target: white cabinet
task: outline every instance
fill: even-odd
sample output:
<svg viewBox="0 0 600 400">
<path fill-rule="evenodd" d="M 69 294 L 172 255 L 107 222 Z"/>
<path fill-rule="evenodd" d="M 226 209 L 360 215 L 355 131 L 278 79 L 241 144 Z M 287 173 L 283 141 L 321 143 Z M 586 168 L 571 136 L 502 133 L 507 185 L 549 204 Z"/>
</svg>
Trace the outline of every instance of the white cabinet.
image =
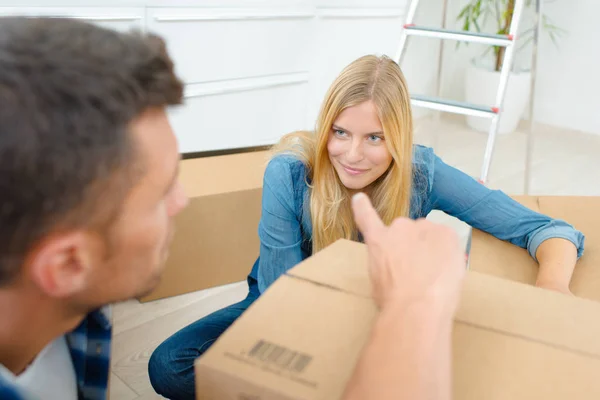
<svg viewBox="0 0 600 400">
<path fill-rule="evenodd" d="M 194 152 L 206 150 L 247 147 L 271 144 L 276 142 L 281 135 L 304 127 L 308 90 L 308 77 L 298 73 L 295 80 L 289 79 L 278 84 L 273 80 L 251 80 L 247 86 L 233 86 L 226 88 L 217 88 L 213 91 L 200 87 L 186 90 L 186 106 L 172 110 L 170 115 L 172 124 L 179 137 L 181 152 Z"/>
<path fill-rule="evenodd" d="M 148 10 L 148 30 L 157 33 L 166 39 L 172 56 L 177 60 L 178 71 L 187 83 L 195 83 L 239 79 L 308 71 L 310 67 L 306 34 L 310 29 L 312 14 L 309 10 L 293 10 L 275 9 L 258 11 L 249 9 L 158 8 Z"/>
<path fill-rule="evenodd" d="M 104 27 L 121 31 L 127 31 L 131 29 L 144 29 L 145 21 L 145 9 L 142 7 L 123 7 L 119 8 L 109 7 L 16 7 L 0 7 L 0 16 L 22 15 L 33 16 L 69 17 L 84 20 Z"/>
<path fill-rule="evenodd" d="M 0 0 L 0 15 L 43 15 L 79 18 L 116 30 L 140 29 L 159 34 L 165 39 L 178 73 L 186 84 L 184 105 L 170 110 L 170 118 L 180 142 L 180 150 L 185 153 L 273 144 L 282 135 L 299 129 L 312 129 L 324 94 L 334 78 L 347 63 L 364 54 L 375 53 L 393 55 L 396 49 L 407 0 L 103 0 L 24 0 L 18 1 Z"/>
</svg>

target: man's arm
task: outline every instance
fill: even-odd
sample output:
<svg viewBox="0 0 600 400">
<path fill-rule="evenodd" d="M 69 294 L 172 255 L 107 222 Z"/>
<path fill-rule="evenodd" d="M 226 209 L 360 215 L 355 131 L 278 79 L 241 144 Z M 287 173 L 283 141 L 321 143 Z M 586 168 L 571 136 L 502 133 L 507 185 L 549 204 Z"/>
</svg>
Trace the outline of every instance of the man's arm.
<svg viewBox="0 0 600 400">
<path fill-rule="evenodd" d="M 372 399 L 449 400 L 451 396 L 451 336 L 454 313 L 458 305 L 460 288 L 465 272 L 464 256 L 459 246 L 457 235 L 451 229 L 425 220 L 413 221 L 400 218 L 387 227 L 383 224 L 366 195 L 360 194 L 353 198 L 353 209 L 356 222 L 367 244 L 370 276 L 373 284 L 373 298 L 381 310 L 372 330 L 370 341 L 365 347 L 345 392 L 344 400 Z"/>
<path fill-rule="evenodd" d="M 450 398 L 450 342 L 452 323 L 452 313 L 433 301 L 429 303 L 407 304 L 399 304 L 382 310 L 372 330 L 370 340 L 364 349 L 345 393 L 344 400 L 372 399 L 385 400 L 409 399 L 414 400 L 428 399 L 445 400 Z"/>
</svg>

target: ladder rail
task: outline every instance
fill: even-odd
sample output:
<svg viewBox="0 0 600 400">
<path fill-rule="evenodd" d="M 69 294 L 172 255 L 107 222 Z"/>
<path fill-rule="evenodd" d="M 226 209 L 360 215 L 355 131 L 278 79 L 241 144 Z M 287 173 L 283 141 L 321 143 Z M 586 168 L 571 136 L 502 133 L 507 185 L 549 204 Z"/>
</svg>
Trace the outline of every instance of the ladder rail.
<svg viewBox="0 0 600 400">
<path fill-rule="evenodd" d="M 509 77 L 513 63 L 513 58 L 516 46 L 508 46 L 505 51 L 501 69 L 499 85 L 496 97 L 495 106 L 501 111 L 492 119 L 482 165 L 480 179 L 483 184 L 487 183 L 490 168 L 492 160 L 499 123 L 502 113 L 503 105 Z M 509 35 L 516 37 L 520 20 L 524 6 L 524 0 L 516 0 L 515 5 L 514 12 L 509 30 Z"/>
<path fill-rule="evenodd" d="M 408 36 L 430 36 L 442 39 L 451 39 L 465 41 L 472 41 L 501 46 L 505 47 L 500 74 L 499 84 L 494 105 L 492 109 L 496 110 L 492 116 L 480 176 L 480 182 L 486 184 L 487 182 L 493 154 L 506 91 L 509 77 L 512 67 L 515 48 L 515 40 L 526 0 L 515 0 L 515 4 L 508 34 L 505 39 L 492 37 L 496 35 L 487 35 L 463 33 L 443 29 L 421 28 L 415 27 L 413 22 L 419 2 L 419 0 L 411 0 L 404 26 L 402 30 L 398 51 L 394 60 L 400 64 L 405 53 Z M 412 104 L 416 106 L 422 106 L 441 111 L 466 114 L 480 113 L 476 110 L 464 110 L 459 106 L 451 105 L 446 101 L 423 101 L 419 99 L 411 99 Z M 441 60 L 438 60 L 438 80 L 441 75 Z M 481 113 L 481 116 L 491 117 L 489 113 Z M 408 31 L 413 27 L 413 32 Z"/>
<path fill-rule="evenodd" d="M 509 29 L 509 34 L 504 38 L 493 35 L 476 35 L 454 31 L 449 31 L 445 29 L 446 0 L 444 0 L 444 12 L 443 29 L 434 29 L 414 26 L 413 22 L 419 1 L 411 0 L 404 27 L 401 34 L 399 47 L 394 60 L 400 65 L 406 49 L 408 36 L 426 36 L 438 38 L 444 40 L 455 40 L 475 42 L 505 47 L 500 74 L 498 89 L 493 107 L 478 106 L 456 101 L 426 98 L 426 96 L 412 96 L 411 103 L 415 106 L 422 106 L 443 111 L 449 112 L 491 117 L 491 121 L 482 166 L 479 182 L 486 185 L 494 151 L 495 143 L 503 108 L 504 100 L 513 63 L 514 54 L 516 47 L 515 42 L 521 17 L 524 7 L 524 0 L 515 0 L 514 11 Z M 527 192 L 529 176 L 527 168 L 529 167 L 531 146 L 531 132 L 529 132 L 527 148 L 527 159 L 525 188 Z M 470 228 L 466 249 L 466 268 L 470 269 L 470 254 L 473 228 Z M 442 62 L 441 57 L 438 61 L 438 98 L 441 78 L 441 66 Z M 540 0 L 536 0 L 536 17 L 540 18 Z M 534 37 L 534 46 L 537 45 L 537 37 Z M 486 111 L 489 107 L 492 113 Z"/>
<path fill-rule="evenodd" d="M 394 61 L 399 65 L 401 64 L 403 56 L 405 52 L 407 37 L 406 31 L 403 26 L 401 33 L 400 42 L 396 55 L 395 54 Z M 405 24 L 412 24 L 414 19 L 419 2 L 419 0 L 411 0 L 405 21 Z"/>
<path fill-rule="evenodd" d="M 534 139 L 534 121 L 535 99 L 538 59 L 538 43 L 542 28 L 542 0 L 536 0 L 536 8 L 534 24 L 534 31 L 532 51 L 531 70 L 530 92 L 529 107 L 529 125 L 527 133 L 526 155 L 525 160 L 524 187 L 524 194 L 528 195 L 530 190 L 531 180 L 531 174 Z"/>
</svg>

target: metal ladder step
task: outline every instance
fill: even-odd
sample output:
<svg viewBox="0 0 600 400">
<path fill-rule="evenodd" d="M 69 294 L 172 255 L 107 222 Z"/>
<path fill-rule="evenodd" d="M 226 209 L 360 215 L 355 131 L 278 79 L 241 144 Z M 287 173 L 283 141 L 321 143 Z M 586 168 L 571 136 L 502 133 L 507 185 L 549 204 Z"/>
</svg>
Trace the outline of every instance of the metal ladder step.
<svg viewBox="0 0 600 400">
<path fill-rule="evenodd" d="M 405 24 L 404 28 L 407 35 L 415 36 L 428 37 L 474 43 L 507 47 L 514 43 L 514 39 L 513 35 L 504 35 L 462 31 L 433 28 L 422 26 L 418 26 L 414 24 Z"/>
<path fill-rule="evenodd" d="M 427 108 L 451 113 L 467 115 L 479 117 L 492 118 L 498 114 L 499 109 L 495 107 L 484 106 L 470 103 L 421 95 L 411 95 L 411 104 L 414 106 Z"/>
</svg>

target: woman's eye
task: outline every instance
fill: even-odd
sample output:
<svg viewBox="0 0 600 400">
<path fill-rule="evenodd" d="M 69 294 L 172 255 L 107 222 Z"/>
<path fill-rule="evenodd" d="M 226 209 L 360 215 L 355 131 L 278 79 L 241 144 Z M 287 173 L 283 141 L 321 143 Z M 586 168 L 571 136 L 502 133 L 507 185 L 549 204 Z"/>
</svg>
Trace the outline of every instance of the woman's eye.
<svg viewBox="0 0 600 400">
<path fill-rule="evenodd" d="M 336 136 L 344 137 L 346 136 L 346 132 L 342 130 L 336 129 L 335 128 L 334 132 Z"/>
<path fill-rule="evenodd" d="M 375 135 L 370 135 L 369 137 L 369 141 L 371 141 L 375 143 L 377 143 L 382 140 L 383 140 L 382 137 Z"/>
</svg>

